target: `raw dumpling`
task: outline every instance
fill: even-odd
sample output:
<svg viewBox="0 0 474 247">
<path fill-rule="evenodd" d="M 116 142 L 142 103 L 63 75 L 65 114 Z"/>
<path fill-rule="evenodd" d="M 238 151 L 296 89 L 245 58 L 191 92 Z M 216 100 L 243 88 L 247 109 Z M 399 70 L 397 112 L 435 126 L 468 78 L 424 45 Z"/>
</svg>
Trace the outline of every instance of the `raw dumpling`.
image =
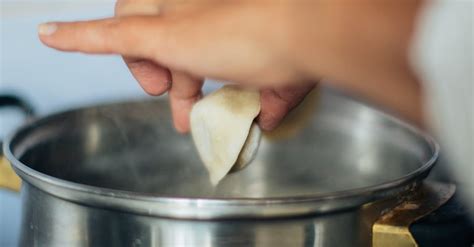
<svg viewBox="0 0 474 247">
<path fill-rule="evenodd" d="M 240 153 L 239 154 L 237 160 L 231 170 L 231 171 L 238 170 L 239 170 L 243 168 L 251 162 L 254 158 L 257 152 L 259 146 L 262 133 L 258 125 L 254 122 L 253 122 L 250 129 L 249 133 Z"/>
<path fill-rule="evenodd" d="M 191 112 L 191 130 L 193 139 L 200 156 L 209 173 L 211 182 L 215 185 L 235 166 L 236 169 L 241 168 L 247 164 L 254 158 L 260 142 L 261 132 L 258 126 L 253 121 L 260 111 L 260 95 L 258 91 L 253 91 L 241 89 L 234 86 L 226 86 L 214 92 L 195 104 Z"/>
</svg>

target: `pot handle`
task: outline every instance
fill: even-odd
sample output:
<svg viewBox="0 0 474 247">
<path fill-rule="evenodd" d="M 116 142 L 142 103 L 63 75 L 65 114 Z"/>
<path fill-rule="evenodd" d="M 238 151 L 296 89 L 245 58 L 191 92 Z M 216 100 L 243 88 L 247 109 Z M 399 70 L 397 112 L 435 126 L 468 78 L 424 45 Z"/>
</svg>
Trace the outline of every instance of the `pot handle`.
<svg viewBox="0 0 474 247">
<path fill-rule="evenodd" d="M 3 155 L 3 149 L 1 148 L 0 149 L 0 189 L 3 188 L 17 192 L 20 190 L 21 184 L 21 180 L 12 169 L 11 165 L 7 159 Z M 8 107 L 15 108 L 23 112 L 27 120 L 35 116 L 34 111 L 32 106 L 26 101 L 19 97 L 15 95 L 9 94 L 0 95 L 0 108 L 6 108 Z M 2 146 L 2 140 L 0 140 L 0 146 Z"/>
<path fill-rule="evenodd" d="M 448 201 L 454 194 L 456 189 L 456 185 L 431 181 L 429 182 L 425 181 L 415 193 L 411 197 L 406 199 L 396 206 L 387 211 L 385 210 L 381 217 L 376 220 L 372 227 L 372 247 L 417 247 L 418 245 L 409 228 L 411 224 L 436 210 Z"/>
</svg>

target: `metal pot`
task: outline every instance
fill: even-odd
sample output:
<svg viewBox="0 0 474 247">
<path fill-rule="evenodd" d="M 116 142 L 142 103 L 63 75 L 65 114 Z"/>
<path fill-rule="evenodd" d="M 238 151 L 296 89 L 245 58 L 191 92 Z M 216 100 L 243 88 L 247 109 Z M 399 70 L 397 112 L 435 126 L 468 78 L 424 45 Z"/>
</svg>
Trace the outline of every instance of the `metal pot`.
<svg viewBox="0 0 474 247">
<path fill-rule="evenodd" d="M 4 153 L 24 182 L 22 188 L 23 210 L 21 236 L 21 246 L 368 246 L 371 242 L 371 229 L 375 214 L 366 210 L 374 202 L 387 199 L 396 200 L 415 189 L 428 174 L 438 155 L 438 146 L 431 138 L 418 130 L 396 119 L 331 90 L 323 90 L 316 102 L 311 96 L 295 114 L 310 110 L 311 114 L 289 117 L 293 120 L 263 139 L 257 157 L 250 166 L 225 178 L 217 187 L 213 187 L 188 135 L 178 135 L 173 129 L 168 105 L 164 99 L 149 101 L 109 104 L 70 111 L 45 117 L 26 124 L 4 142 Z"/>
</svg>

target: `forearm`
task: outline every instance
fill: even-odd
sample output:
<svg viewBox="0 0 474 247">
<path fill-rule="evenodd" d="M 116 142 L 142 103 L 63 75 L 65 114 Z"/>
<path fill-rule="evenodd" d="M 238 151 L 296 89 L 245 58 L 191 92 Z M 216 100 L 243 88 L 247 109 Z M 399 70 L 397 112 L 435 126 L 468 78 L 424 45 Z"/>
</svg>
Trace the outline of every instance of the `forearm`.
<svg viewBox="0 0 474 247">
<path fill-rule="evenodd" d="M 295 6 L 292 13 L 293 25 L 289 31 L 296 42 L 293 54 L 299 54 L 298 61 L 307 73 L 315 77 L 320 76 L 326 77 L 333 86 L 340 87 L 383 107 L 417 124 L 422 125 L 421 89 L 416 77 L 409 66 L 408 57 L 408 51 L 415 25 L 417 15 L 423 2 L 417 0 L 403 1 L 379 1 L 375 0 L 357 1 L 341 1 L 319 1 L 311 2 L 312 6 Z M 305 31 L 299 30 L 306 24 L 312 26 Z"/>
</svg>

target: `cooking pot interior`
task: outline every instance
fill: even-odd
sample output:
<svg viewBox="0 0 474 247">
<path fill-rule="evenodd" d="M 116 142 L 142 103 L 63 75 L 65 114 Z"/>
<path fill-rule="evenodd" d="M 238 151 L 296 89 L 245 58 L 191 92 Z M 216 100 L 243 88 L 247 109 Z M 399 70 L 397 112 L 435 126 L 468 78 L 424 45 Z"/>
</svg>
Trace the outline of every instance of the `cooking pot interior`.
<svg viewBox="0 0 474 247">
<path fill-rule="evenodd" d="M 292 136 L 278 139 L 263 137 L 256 159 L 244 170 L 230 174 L 216 187 L 211 185 L 207 172 L 195 150 L 190 135 L 180 135 L 173 130 L 168 104 L 164 98 L 159 100 L 113 104 L 76 110 L 47 117 L 22 130 L 11 143 L 13 153 L 23 163 L 34 170 L 59 179 L 81 184 L 158 196 L 189 197 L 254 198 L 313 196 L 372 186 L 396 180 L 422 167 L 434 154 L 433 148 L 424 137 L 392 118 L 337 93 L 325 91 L 321 96 L 308 121 Z"/>
</svg>

